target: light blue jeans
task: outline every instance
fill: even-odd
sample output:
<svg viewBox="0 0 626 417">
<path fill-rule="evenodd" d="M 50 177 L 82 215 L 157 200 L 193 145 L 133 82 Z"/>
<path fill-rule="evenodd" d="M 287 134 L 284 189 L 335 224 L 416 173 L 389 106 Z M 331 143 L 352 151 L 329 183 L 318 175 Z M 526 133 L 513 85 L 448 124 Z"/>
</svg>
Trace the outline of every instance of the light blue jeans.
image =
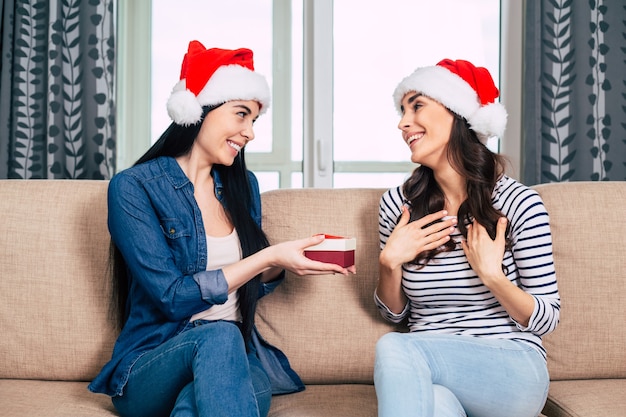
<svg viewBox="0 0 626 417">
<path fill-rule="evenodd" d="M 456 417 L 460 416 L 479 417 L 535 417 L 540 413 L 547 397 L 549 378 L 546 362 L 541 354 L 527 344 L 512 340 L 483 338 L 467 336 L 443 335 L 416 333 L 387 333 L 377 342 L 374 376 L 375 387 L 378 400 L 378 417 Z"/>
<path fill-rule="evenodd" d="M 122 396 L 113 397 L 113 403 L 122 417 L 219 417 L 264 417 L 268 414 L 271 400 L 271 386 L 266 374 L 255 355 L 246 353 L 242 335 L 236 323 L 225 321 L 199 321 L 190 324 L 185 331 L 140 357 L 133 366 Z"/>
</svg>

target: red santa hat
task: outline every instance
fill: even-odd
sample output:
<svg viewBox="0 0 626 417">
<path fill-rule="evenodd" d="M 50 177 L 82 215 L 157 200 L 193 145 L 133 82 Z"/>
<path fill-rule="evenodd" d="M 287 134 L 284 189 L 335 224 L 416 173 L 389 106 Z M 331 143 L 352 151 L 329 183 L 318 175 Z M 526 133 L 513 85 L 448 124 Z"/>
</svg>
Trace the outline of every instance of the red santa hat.
<svg viewBox="0 0 626 417">
<path fill-rule="evenodd" d="M 235 100 L 254 100 L 260 103 L 260 115 L 266 111 L 270 103 L 270 92 L 269 87 L 264 77 L 254 71 L 253 54 L 251 50 L 244 48 L 233 50 L 215 48 L 207 49 L 199 42 L 195 40 L 190 42 L 181 67 L 180 80 L 174 87 L 167 103 L 167 111 L 172 120 L 177 124 L 185 126 L 195 124 L 201 120 L 203 106 L 212 106 Z"/>
<path fill-rule="evenodd" d="M 394 92 L 393 98 L 397 111 L 401 114 L 401 102 L 406 93 L 417 92 L 437 101 L 453 112 L 467 120 L 471 129 L 475 131 L 480 140 L 485 143 L 488 138 L 494 136 L 502 137 L 506 126 L 507 112 L 502 104 L 495 101 L 500 94 L 487 68 L 477 67 L 468 61 L 444 59 L 435 66 L 418 68 L 410 75 L 403 79 Z"/>
</svg>

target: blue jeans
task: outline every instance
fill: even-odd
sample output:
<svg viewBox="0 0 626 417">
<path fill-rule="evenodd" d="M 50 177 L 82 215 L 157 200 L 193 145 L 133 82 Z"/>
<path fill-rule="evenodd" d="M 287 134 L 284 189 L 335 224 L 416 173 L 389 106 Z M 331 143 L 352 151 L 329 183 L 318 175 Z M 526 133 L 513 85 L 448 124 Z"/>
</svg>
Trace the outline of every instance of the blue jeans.
<svg viewBox="0 0 626 417">
<path fill-rule="evenodd" d="M 528 345 L 518 341 L 464 336 L 411 333 L 387 333 L 377 342 L 374 376 L 375 387 L 378 400 L 378 417 L 406 417 L 410 416 L 429 417 L 467 416 L 472 417 L 534 417 L 540 413 L 547 397 L 549 377 L 545 360 L 540 353 Z"/>
<path fill-rule="evenodd" d="M 255 355 L 247 354 L 241 332 L 235 323 L 226 321 L 200 321 L 189 324 L 183 332 L 154 349 L 142 355 L 133 365 L 122 396 L 113 397 L 113 403 L 122 417 L 165 417 L 169 416 L 184 417 L 214 417 L 221 416 L 264 417 L 268 414 L 271 400 L 271 387 L 266 374 Z"/>
</svg>

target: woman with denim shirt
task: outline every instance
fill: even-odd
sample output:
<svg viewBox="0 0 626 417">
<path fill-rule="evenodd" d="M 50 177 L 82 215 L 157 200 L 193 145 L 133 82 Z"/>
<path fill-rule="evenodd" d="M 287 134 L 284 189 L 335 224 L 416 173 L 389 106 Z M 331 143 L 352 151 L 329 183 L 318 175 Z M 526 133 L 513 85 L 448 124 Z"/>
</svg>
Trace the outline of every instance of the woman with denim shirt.
<svg viewBox="0 0 626 417">
<path fill-rule="evenodd" d="M 310 260 L 303 255 L 305 247 L 321 243 L 322 235 L 270 245 L 261 228 L 261 202 L 256 177 L 245 168 L 244 146 L 254 138 L 253 123 L 269 106 L 269 89 L 264 77 L 254 71 L 251 50 L 206 49 L 200 42 L 192 41 L 183 61 L 180 80 L 168 101 L 168 112 L 173 122 L 161 137 L 133 167 L 119 173 L 111 179 L 108 196 L 108 223 L 112 241 L 116 301 L 122 325 L 111 359 L 89 386 L 91 391 L 110 395 L 121 416 L 264 416 L 268 413 L 272 394 L 295 392 L 305 388 L 281 351 L 268 344 L 259 336 L 253 324 L 257 299 L 270 292 L 281 282 L 285 268 L 299 275 L 310 274 L 353 273 L 354 269 Z"/>
</svg>

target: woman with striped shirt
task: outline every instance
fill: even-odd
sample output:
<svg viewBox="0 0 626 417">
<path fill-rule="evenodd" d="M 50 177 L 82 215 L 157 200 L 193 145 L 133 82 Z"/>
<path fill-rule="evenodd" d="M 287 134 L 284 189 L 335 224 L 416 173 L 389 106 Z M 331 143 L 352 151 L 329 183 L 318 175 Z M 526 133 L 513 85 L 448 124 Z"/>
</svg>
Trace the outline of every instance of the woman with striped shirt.
<svg viewBox="0 0 626 417">
<path fill-rule="evenodd" d="M 507 115 L 503 106 L 495 101 L 499 93 L 488 71 L 466 61 L 445 59 L 435 66 L 419 68 L 401 82 L 394 92 L 394 102 L 401 116 L 399 128 L 411 152 L 411 160 L 420 165 L 403 185 L 388 191 L 381 197 L 379 215 L 380 243 L 380 275 L 374 299 L 383 317 L 393 322 L 407 321 L 410 333 L 388 333 L 377 342 L 374 378 L 381 417 L 420 416 L 533 417 L 540 413 L 548 393 L 549 377 L 541 337 L 554 330 L 558 323 L 560 303 L 553 262 L 549 218 L 542 201 L 535 191 L 504 175 L 504 160 L 485 146 L 488 137 L 503 135 Z"/>
</svg>

